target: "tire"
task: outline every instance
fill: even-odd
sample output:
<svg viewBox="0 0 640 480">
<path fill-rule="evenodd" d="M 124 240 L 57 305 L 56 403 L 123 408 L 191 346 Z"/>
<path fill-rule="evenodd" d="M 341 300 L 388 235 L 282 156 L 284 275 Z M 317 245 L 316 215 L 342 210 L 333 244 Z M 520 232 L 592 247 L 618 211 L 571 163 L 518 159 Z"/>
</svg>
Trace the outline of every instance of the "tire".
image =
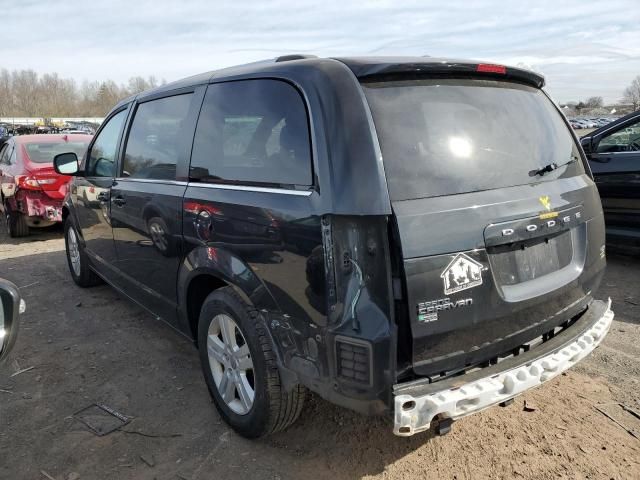
<svg viewBox="0 0 640 480">
<path fill-rule="evenodd" d="M 70 219 L 67 219 L 64 226 L 65 246 L 67 261 L 70 273 L 75 283 L 79 286 L 84 288 L 94 286 L 103 283 L 102 279 L 94 272 L 89 268 L 89 261 L 77 231 Z M 77 265 L 74 260 L 77 260 Z"/>
<path fill-rule="evenodd" d="M 5 213 L 7 229 L 8 233 L 10 237 L 15 238 L 24 237 L 29 235 L 29 228 L 27 223 L 26 218 L 23 214 L 19 212 L 15 212 L 9 207 L 8 203 L 5 203 Z"/>
<path fill-rule="evenodd" d="M 246 438 L 258 438 L 285 429 L 297 419 L 302 409 L 306 391 L 303 386 L 297 385 L 289 391 L 285 391 L 282 385 L 273 349 L 268 335 L 256 311 L 248 305 L 228 286 L 212 292 L 206 299 L 201 310 L 198 327 L 198 344 L 204 376 L 214 403 L 221 416 L 237 433 Z M 237 350 L 225 350 L 224 332 L 217 330 L 224 321 L 228 332 L 233 331 Z M 240 383 L 253 388 L 253 398 L 249 408 L 242 398 L 248 396 L 240 393 Z M 227 402 L 222 396 L 219 386 L 224 389 L 222 379 L 227 375 L 227 386 L 231 381 L 231 394 L 227 393 Z M 220 352 L 221 347 L 228 354 L 227 368 L 218 360 L 223 356 Z M 216 354 L 209 355 L 209 345 Z M 233 323 L 233 328 L 229 328 L 228 317 Z M 245 368 L 251 362 L 251 369 Z M 248 356 L 244 356 L 248 349 Z"/>
</svg>

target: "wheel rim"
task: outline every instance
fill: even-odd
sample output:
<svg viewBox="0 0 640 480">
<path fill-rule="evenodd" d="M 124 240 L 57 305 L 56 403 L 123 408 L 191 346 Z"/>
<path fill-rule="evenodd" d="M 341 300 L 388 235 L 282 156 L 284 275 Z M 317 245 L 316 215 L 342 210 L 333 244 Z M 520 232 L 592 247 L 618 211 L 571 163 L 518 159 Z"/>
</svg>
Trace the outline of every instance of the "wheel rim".
<svg viewBox="0 0 640 480">
<path fill-rule="evenodd" d="M 69 228 L 67 236 L 68 240 L 68 253 L 72 268 L 76 276 L 80 277 L 81 264 L 78 240 L 73 228 Z"/>
<path fill-rule="evenodd" d="M 150 234 L 153 243 L 158 249 L 162 251 L 166 251 L 168 243 L 166 237 L 165 232 L 161 225 L 154 222 L 149 225 Z"/>
<path fill-rule="evenodd" d="M 229 316 L 225 314 L 219 314 L 214 317 L 208 329 L 207 346 L 209 362 L 214 382 L 222 399 L 233 412 L 240 415 L 246 415 L 251 410 L 255 396 L 255 385 L 253 364 L 248 345 L 236 322 Z"/>
</svg>

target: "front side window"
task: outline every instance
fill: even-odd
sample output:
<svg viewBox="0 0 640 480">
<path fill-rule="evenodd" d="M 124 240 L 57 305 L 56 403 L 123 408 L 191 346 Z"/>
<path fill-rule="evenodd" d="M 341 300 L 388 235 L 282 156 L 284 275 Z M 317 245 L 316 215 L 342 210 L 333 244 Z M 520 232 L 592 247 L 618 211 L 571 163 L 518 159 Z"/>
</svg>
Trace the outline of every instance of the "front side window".
<svg viewBox="0 0 640 480">
<path fill-rule="evenodd" d="M 302 97 L 294 87 L 284 81 L 266 80 L 247 80 L 210 85 L 206 93 L 195 136 L 190 171 L 190 178 L 201 181 L 281 185 L 312 185 L 311 153 L 309 131 L 306 109 Z"/>
<path fill-rule="evenodd" d="M 122 176 L 129 178 L 166 180 L 174 180 L 176 175 L 176 166 L 180 156 L 184 133 L 184 124 L 188 114 L 193 94 L 183 94 L 150 101 L 140 104 L 137 108 L 132 124 L 126 146 Z"/>
<path fill-rule="evenodd" d="M 622 129 L 603 137 L 596 148 L 597 153 L 608 153 L 631 152 L 635 152 L 640 151 L 640 120 Z"/>
<path fill-rule="evenodd" d="M 118 139 L 126 117 L 126 110 L 123 110 L 112 117 L 99 133 L 91 149 L 85 170 L 87 176 L 94 177 L 114 177 L 115 165 L 118 143 Z"/>
</svg>

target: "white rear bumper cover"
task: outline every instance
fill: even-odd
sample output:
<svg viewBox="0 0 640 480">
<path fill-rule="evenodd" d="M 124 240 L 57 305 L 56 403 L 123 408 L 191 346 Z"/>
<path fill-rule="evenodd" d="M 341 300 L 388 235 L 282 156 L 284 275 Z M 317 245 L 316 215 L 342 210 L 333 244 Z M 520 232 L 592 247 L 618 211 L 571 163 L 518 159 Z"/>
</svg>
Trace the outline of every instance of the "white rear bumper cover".
<svg viewBox="0 0 640 480">
<path fill-rule="evenodd" d="M 394 406 L 394 434 L 401 436 L 409 436 L 428 429 L 435 416 L 440 416 L 454 420 L 506 401 L 553 378 L 574 365 L 593 351 L 601 342 L 608 332 L 614 316 L 609 298 L 606 310 L 598 320 L 573 341 L 550 353 L 530 363 L 525 364 L 455 387 L 420 396 L 415 396 L 408 394 L 400 394 L 395 397 Z"/>
</svg>

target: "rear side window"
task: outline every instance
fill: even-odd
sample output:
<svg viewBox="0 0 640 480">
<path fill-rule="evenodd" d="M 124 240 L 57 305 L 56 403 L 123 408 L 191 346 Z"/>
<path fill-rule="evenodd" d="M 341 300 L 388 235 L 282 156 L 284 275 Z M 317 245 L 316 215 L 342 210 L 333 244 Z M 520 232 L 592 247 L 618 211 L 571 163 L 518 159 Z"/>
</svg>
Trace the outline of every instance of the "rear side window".
<svg viewBox="0 0 640 480">
<path fill-rule="evenodd" d="M 36 163 L 53 163 L 53 158 L 58 154 L 71 152 L 75 153 L 78 158 L 82 158 L 87 148 L 90 138 L 89 136 L 86 142 L 71 142 L 61 141 L 58 143 L 49 142 L 41 143 L 32 143 L 24 144 L 30 161 Z"/>
<path fill-rule="evenodd" d="M 13 150 L 13 146 L 10 146 L 7 142 L 5 145 L 0 148 L 0 164 L 8 165 L 12 162 L 10 162 L 10 157 Z"/>
<path fill-rule="evenodd" d="M 122 173 L 124 177 L 144 179 L 174 180 L 176 176 L 176 168 L 183 143 L 185 131 L 184 124 L 189 111 L 192 98 L 192 94 L 183 94 L 150 101 L 138 105 L 130 130 L 126 146 Z"/>
<path fill-rule="evenodd" d="M 417 80 L 363 84 L 364 91 L 371 108 L 382 151 L 387 181 L 392 199 L 400 200 L 456 194 L 545 181 L 584 173 L 578 148 L 562 116 L 540 89 L 512 83 L 481 80 L 439 79 L 435 80 Z M 534 171 L 552 163 L 562 165 L 572 162 L 543 176 L 535 175 Z"/>
<path fill-rule="evenodd" d="M 294 87 L 284 81 L 266 80 L 248 80 L 210 85 L 207 90 L 195 135 L 190 172 L 190 178 L 201 181 L 283 185 L 312 185 L 311 153 L 307 113 L 302 97 Z"/>
</svg>

